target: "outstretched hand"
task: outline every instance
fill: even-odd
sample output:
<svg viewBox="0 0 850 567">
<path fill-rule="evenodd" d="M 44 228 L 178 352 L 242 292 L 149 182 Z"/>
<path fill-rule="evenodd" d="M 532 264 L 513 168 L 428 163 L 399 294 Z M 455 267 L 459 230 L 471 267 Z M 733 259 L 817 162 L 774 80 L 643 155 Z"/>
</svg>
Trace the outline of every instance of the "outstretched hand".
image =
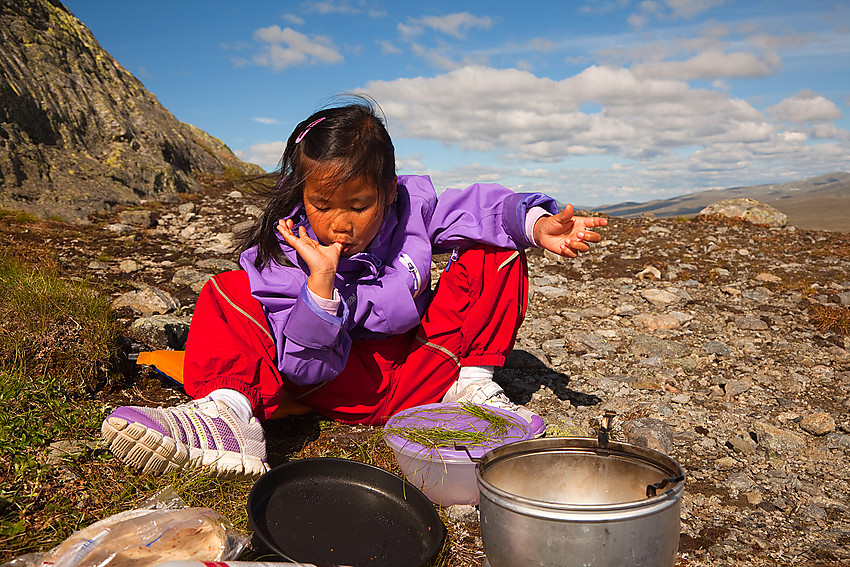
<svg viewBox="0 0 850 567">
<path fill-rule="evenodd" d="M 309 237 L 304 226 L 300 226 L 297 236 L 293 230 L 293 223 L 291 219 L 279 221 L 277 227 L 287 244 L 293 247 L 309 269 L 310 273 L 307 282 L 308 288 L 318 296 L 328 299 L 333 298 L 335 276 L 343 248 L 342 243 L 336 242 L 326 246 Z"/>
<path fill-rule="evenodd" d="M 607 219 L 599 217 L 590 217 L 574 216 L 574 206 L 567 204 L 563 211 L 555 215 L 542 217 L 534 224 L 534 238 L 542 247 L 554 253 L 571 258 L 577 257 L 579 253 L 586 252 L 590 249 L 589 243 L 597 243 L 601 241 L 601 235 L 588 229 L 607 226 Z"/>
</svg>

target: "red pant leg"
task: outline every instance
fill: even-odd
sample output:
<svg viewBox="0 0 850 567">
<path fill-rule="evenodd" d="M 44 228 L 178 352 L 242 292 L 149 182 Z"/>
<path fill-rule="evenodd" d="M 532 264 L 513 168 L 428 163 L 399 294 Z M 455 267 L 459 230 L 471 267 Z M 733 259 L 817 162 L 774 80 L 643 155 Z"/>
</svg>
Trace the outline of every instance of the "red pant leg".
<svg viewBox="0 0 850 567">
<path fill-rule="evenodd" d="M 261 304 L 251 296 L 247 275 L 242 270 L 219 274 L 206 283 L 200 292 L 189 330 L 184 361 L 184 386 L 187 394 L 196 399 L 204 397 L 217 388 L 230 388 L 245 394 L 249 399 L 256 415 L 261 419 L 268 418 L 284 403 L 291 413 L 305 413 L 308 409 L 292 402 L 291 397 L 283 390 L 283 381 L 277 368 L 275 345 Z"/>
<path fill-rule="evenodd" d="M 518 329 L 524 317 L 528 296 L 528 283 L 527 262 L 524 252 L 496 248 L 484 245 L 465 251 L 442 275 L 434 298 L 422 321 L 419 335 L 422 340 L 436 344 L 457 354 L 461 366 L 503 365 L 508 354 L 512 351 Z"/>
<path fill-rule="evenodd" d="M 391 415 L 405 408 L 439 401 L 456 379 L 461 365 L 502 365 L 513 347 L 517 331 L 525 313 L 528 289 L 527 263 L 523 252 L 481 246 L 466 251 L 442 274 L 434 297 L 420 326 L 407 334 L 379 341 L 354 341 L 347 366 L 337 378 L 310 391 L 287 383 L 288 390 L 321 413 L 337 420 L 352 423 L 384 423 Z"/>
</svg>

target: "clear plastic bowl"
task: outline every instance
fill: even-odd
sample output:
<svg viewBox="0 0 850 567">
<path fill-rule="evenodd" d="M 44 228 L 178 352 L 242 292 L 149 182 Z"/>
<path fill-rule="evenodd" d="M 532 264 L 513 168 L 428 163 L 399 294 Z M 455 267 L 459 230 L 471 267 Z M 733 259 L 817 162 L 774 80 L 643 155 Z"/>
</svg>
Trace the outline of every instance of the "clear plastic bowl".
<svg viewBox="0 0 850 567">
<path fill-rule="evenodd" d="M 479 406 L 490 412 L 494 412 L 507 420 L 506 429 L 501 432 L 494 430 L 491 422 L 470 412 L 469 408 L 476 408 L 473 404 L 451 403 L 440 403 L 409 408 L 394 415 L 385 425 L 384 440 L 392 450 L 399 466 L 407 479 L 418 488 L 433 502 L 441 506 L 460 504 L 478 505 L 479 491 L 475 476 L 476 461 L 491 449 L 513 442 L 532 438 L 531 429 L 521 417 L 507 410 L 485 406 Z M 437 428 L 446 430 L 446 437 L 450 437 L 452 431 L 476 432 L 487 436 L 487 441 L 464 444 L 460 441 L 455 447 L 443 447 L 427 446 L 404 437 L 407 428 L 416 429 Z"/>
</svg>

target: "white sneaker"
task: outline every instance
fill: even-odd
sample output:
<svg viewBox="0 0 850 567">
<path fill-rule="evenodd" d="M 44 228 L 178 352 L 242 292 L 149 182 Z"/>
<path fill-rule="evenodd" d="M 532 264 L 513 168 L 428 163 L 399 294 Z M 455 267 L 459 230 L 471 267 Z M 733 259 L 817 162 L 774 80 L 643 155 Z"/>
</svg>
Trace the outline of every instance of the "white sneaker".
<svg viewBox="0 0 850 567">
<path fill-rule="evenodd" d="M 121 460 L 146 472 L 159 473 L 180 469 L 202 469 L 213 476 L 228 478 L 237 477 L 258 477 L 270 469 L 266 461 L 266 446 L 262 424 L 254 417 L 247 423 L 238 418 L 226 404 L 207 398 L 168 408 L 154 408 L 127 406 L 116 408 L 102 423 L 102 435 L 111 451 Z"/>
<path fill-rule="evenodd" d="M 505 395 L 503 389 L 491 379 L 479 378 L 474 380 L 466 379 L 455 382 L 443 398 L 441 402 L 466 402 L 500 408 L 513 412 L 527 422 L 535 438 L 540 437 L 545 433 L 546 424 L 542 418 L 525 407 L 514 403 Z"/>
</svg>

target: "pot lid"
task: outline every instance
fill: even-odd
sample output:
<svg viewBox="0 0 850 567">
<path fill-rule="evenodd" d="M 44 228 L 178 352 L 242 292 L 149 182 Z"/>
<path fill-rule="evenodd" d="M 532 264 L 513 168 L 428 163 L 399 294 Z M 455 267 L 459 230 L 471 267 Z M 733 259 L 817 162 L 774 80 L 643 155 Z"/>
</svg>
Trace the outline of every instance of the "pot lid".
<svg viewBox="0 0 850 567">
<path fill-rule="evenodd" d="M 533 437 L 530 425 L 516 413 L 502 408 L 462 402 L 452 402 L 423 405 L 403 410 L 390 418 L 384 428 L 384 439 L 390 447 L 406 455 L 424 455 L 437 453 L 442 460 L 470 461 L 470 456 L 476 460 L 493 448 Z"/>
</svg>

